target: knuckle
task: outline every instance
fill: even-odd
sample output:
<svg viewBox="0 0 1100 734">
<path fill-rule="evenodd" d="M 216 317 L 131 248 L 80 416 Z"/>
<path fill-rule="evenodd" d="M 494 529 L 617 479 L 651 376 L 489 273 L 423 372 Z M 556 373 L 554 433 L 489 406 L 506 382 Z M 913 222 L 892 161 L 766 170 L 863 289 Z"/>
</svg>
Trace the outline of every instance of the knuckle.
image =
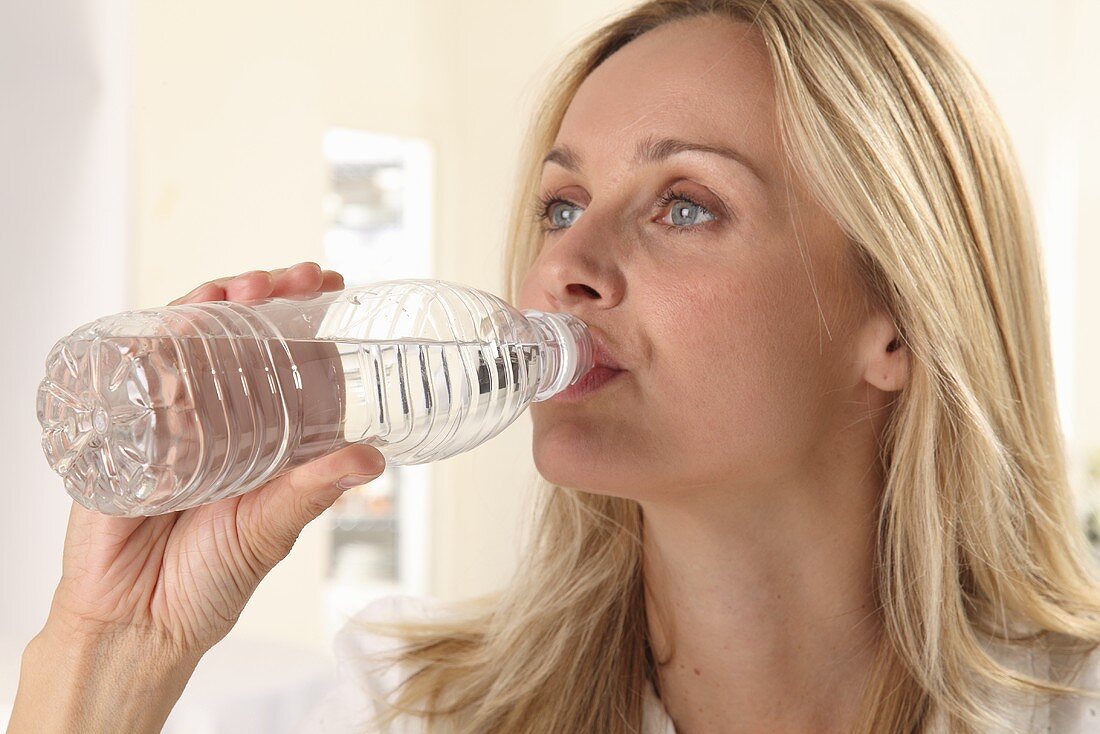
<svg viewBox="0 0 1100 734">
<path fill-rule="evenodd" d="M 302 498 L 299 503 L 299 508 L 303 517 L 308 520 L 312 520 L 318 516 L 329 507 L 334 497 L 329 496 L 330 493 L 324 492 L 316 492 Z"/>
<path fill-rule="evenodd" d="M 288 529 L 286 520 L 270 500 L 265 493 L 258 496 L 247 516 L 237 515 L 237 532 L 242 541 L 242 545 L 247 545 L 251 556 L 255 558 L 260 568 L 254 570 L 261 576 L 288 555 L 296 539 L 296 534 Z"/>
<path fill-rule="evenodd" d="M 281 525 L 266 525 L 263 530 L 246 535 L 247 541 L 251 556 L 255 558 L 259 568 L 253 568 L 253 572 L 262 577 L 269 570 L 284 559 L 288 555 L 296 541 L 297 535 L 287 530 Z"/>
<path fill-rule="evenodd" d="M 311 464 L 307 463 L 286 476 L 287 485 L 295 498 L 294 507 L 298 530 L 307 523 L 322 513 L 335 499 L 339 492 L 333 486 L 330 491 L 319 491 L 316 485 L 320 477 Z"/>
<path fill-rule="evenodd" d="M 267 533 L 251 539 L 252 552 L 256 557 L 263 568 L 261 570 L 261 576 L 288 556 L 296 541 L 297 536 L 281 531 L 270 531 Z"/>
</svg>

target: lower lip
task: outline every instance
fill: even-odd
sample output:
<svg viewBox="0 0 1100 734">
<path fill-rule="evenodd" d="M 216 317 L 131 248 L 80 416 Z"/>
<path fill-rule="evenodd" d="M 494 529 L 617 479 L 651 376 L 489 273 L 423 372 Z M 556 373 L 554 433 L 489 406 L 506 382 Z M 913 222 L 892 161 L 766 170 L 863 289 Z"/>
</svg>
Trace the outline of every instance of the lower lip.
<svg viewBox="0 0 1100 734">
<path fill-rule="evenodd" d="M 550 400 L 561 402 L 577 402 L 624 374 L 626 370 L 617 370 L 597 365 L 587 372 L 580 380 L 561 392 L 553 396 Z"/>
</svg>

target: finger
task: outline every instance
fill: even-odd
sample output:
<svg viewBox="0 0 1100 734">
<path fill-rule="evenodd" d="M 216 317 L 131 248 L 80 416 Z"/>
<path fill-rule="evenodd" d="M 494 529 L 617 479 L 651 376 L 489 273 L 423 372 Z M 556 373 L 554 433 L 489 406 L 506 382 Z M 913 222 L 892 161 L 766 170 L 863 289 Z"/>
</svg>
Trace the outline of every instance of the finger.
<svg viewBox="0 0 1100 734">
<path fill-rule="evenodd" d="M 245 301 L 284 295 L 291 295 L 321 291 L 341 290 L 344 286 L 344 277 L 335 270 L 322 270 L 316 262 L 306 261 L 286 268 L 280 268 L 269 271 L 253 270 L 234 276 L 226 276 L 204 283 L 185 295 L 171 301 L 168 305 L 220 300 Z"/>
<path fill-rule="evenodd" d="M 123 545 L 130 537 L 149 517 L 137 517 L 108 516 L 85 507 L 74 500 L 71 505 L 66 534 L 66 545 L 84 548 L 91 547 L 96 542 L 102 547 L 114 548 Z"/>
<path fill-rule="evenodd" d="M 340 290 L 345 287 L 345 280 L 341 273 L 333 270 L 324 270 L 322 283 L 320 289 L 322 291 L 331 291 Z"/>
<path fill-rule="evenodd" d="M 224 288 L 230 282 L 237 278 L 258 273 L 268 273 L 273 279 L 290 268 L 279 268 L 273 270 L 267 271 L 260 269 L 246 271 L 240 274 L 220 277 L 212 280 L 211 282 Z"/>
<path fill-rule="evenodd" d="M 227 300 L 238 301 L 246 301 L 267 298 L 273 290 L 274 280 L 269 272 L 261 270 L 256 270 L 241 274 L 228 282 L 225 287 Z"/>
<path fill-rule="evenodd" d="M 238 526 L 259 562 L 270 568 L 287 555 L 304 527 L 334 503 L 346 488 L 367 483 L 381 474 L 385 467 L 385 457 L 375 448 L 362 444 L 355 444 L 305 464 L 253 491 L 242 496 L 238 509 Z M 354 477 L 346 487 L 336 484 L 347 477 Z"/>
<path fill-rule="evenodd" d="M 286 269 L 283 273 L 276 276 L 272 293 L 273 297 L 292 295 L 306 294 L 318 291 L 323 281 L 323 272 L 320 266 L 315 262 L 303 262 Z"/>
<path fill-rule="evenodd" d="M 247 271 L 238 275 L 220 277 L 207 282 L 199 286 L 186 295 L 171 301 L 168 305 L 177 305 L 183 303 L 218 300 L 248 300 L 254 298 L 264 298 L 270 294 L 270 290 L 260 295 L 255 294 L 263 292 L 266 286 L 266 281 L 274 282 L 274 278 L 279 274 L 285 272 L 288 268 L 281 268 L 270 272 L 261 270 Z M 227 296 L 227 289 L 232 282 L 245 278 L 244 289 L 240 285 L 234 286 L 233 297 Z"/>
<path fill-rule="evenodd" d="M 220 300 L 225 300 L 225 292 L 223 288 L 214 282 L 210 281 L 199 286 L 187 294 L 170 302 L 169 305 L 176 305 L 187 303 Z"/>
</svg>

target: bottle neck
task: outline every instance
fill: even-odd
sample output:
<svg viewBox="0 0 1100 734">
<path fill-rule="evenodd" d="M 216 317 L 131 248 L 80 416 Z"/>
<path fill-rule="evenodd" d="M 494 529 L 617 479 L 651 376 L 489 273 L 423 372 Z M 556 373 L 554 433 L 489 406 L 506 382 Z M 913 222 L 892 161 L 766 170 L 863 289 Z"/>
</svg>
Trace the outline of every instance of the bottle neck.
<svg viewBox="0 0 1100 734">
<path fill-rule="evenodd" d="M 574 316 L 563 313 L 550 313 L 529 309 L 521 311 L 534 327 L 539 339 L 541 373 L 533 402 L 545 400 L 565 389 L 583 376 L 593 365 L 593 349 L 587 326 Z"/>
</svg>

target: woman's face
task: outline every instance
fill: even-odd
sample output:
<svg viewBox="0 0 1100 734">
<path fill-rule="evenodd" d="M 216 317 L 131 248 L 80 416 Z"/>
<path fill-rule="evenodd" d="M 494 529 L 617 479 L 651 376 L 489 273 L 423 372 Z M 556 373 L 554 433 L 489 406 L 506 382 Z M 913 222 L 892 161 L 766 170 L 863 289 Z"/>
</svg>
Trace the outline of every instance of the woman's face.
<svg viewBox="0 0 1100 734">
<path fill-rule="evenodd" d="M 795 181 L 785 181 L 771 74 L 761 38 L 746 25 L 712 18 L 696 18 L 663 25 L 628 44 L 600 65 L 581 85 L 565 116 L 549 162 L 544 164 L 540 192 L 550 200 L 539 258 L 521 284 L 517 306 L 572 313 L 590 325 L 626 372 L 575 403 L 553 399 L 532 405 L 535 465 L 549 482 L 580 489 L 643 499 L 691 487 L 727 487 L 797 480 L 837 451 L 831 438 L 867 411 L 856 338 L 863 315 L 855 274 L 844 258 L 846 243 L 841 230 Z M 701 144 L 729 154 L 685 149 Z"/>
</svg>

